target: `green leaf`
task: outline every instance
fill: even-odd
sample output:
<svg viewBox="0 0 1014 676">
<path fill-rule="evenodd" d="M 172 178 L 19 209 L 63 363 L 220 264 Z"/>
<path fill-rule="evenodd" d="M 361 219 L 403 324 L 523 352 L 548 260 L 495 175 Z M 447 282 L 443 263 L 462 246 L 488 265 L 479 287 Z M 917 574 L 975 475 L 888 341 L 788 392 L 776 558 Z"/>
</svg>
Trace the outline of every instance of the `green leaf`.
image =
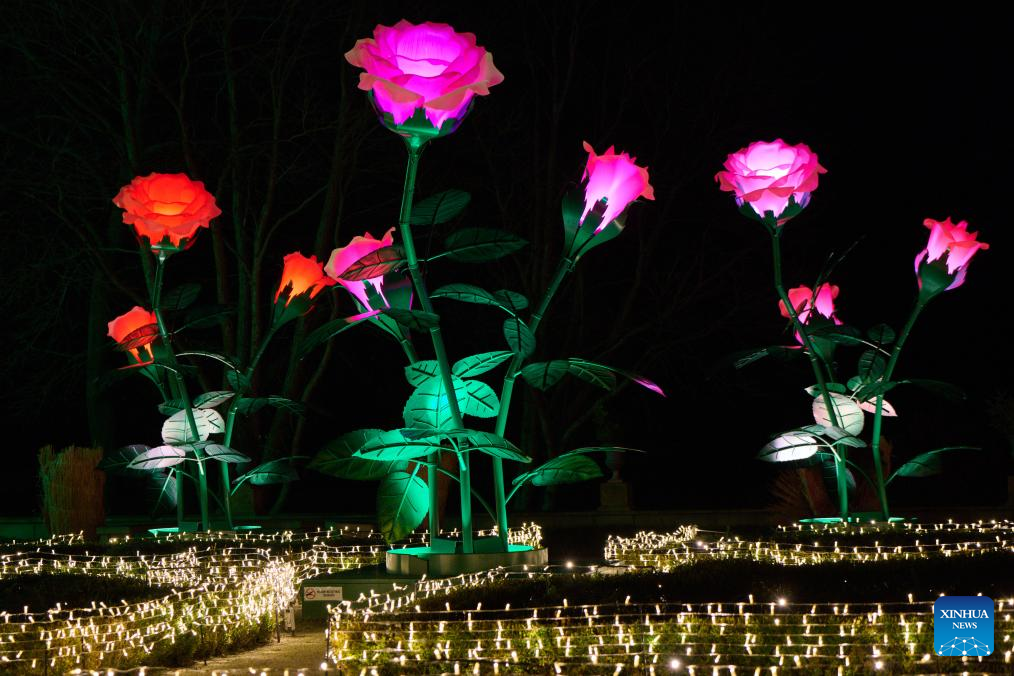
<svg viewBox="0 0 1014 676">
<path fill-rule="evenodd" d="M 411 430 L 392 430 L 383 432 L 370 438 L 354 453 L 355 457 L 367 460 L 382 461 L 388 462 L 410 460 L 428 455 L 442 449 L 439 436 L 416 437 Z"/>
<path fill-rule="evenodd" d="M 180 464 L 186 459 L 186 453 L 184 449 L 169 445 L 162 445 L 140 453 L 128 463 L 127 468 L 137 470 L 152 470 L 170 467 Z"/>
<path fill-rule="evenodd" d="M 158 411 L 165 416 L 170 416 L 182 410 L 186 407 L 186 402 L 181 399 L 176 399 L 161 403 L 158 406 Z"/>
<path fill-rule="evenodd" d="M 517 251 L 526 245 L 527 241 L 507 231 L 483 228 L 467 228 L 456 231 L 445 240 L 445 251 L 438 256 L 446 256 L 456 261 L 463 262 L 479 262 L 497 259 Z"/>
<path fill-rule="evenodd" d="M 283 397 L 275 395 L 271 395 L 266 397 L 244 397 L 240 399 L 237 405 L 237 412 L 246 415 L 251 415 L 259 411 L 266 406 L 270 406 L 300 416 L 305 414 L 306 407 L 304 403 L 296 401 Z"/>
<path fill-rule="evenodd" d="M 426 331 L 431 328 L 439 325 L 440 318 L 438 314 L 417 310 L 413 310 L 398 308 L 386 308 L 381 311 L 382 314 L 391 317 L 399 324 L 413 330 L 420 331 Z"/>
<path fill-rule="evenodd" d="M 347 433 L 327 443 L 308 464 L 309 468 L 322 473 L 346 479 L 359 480 L 379 480 L 394 470 L 404 470 L 408 465 L 403 461 L 384 462 L 365 459 L 353 455 L 370 440 L 382 434 L 384 430 L 374 429 L 362 429 Z"/>
<path fill-rule="evenodd" d="M 848 380 L 846 385 L 849 390 L 854 392 L 860 388 L 863 384 L 863 379 L 859 376 L 854 376 Z"/>
<path fill-rule="evenodd" d="M 896 470 L 888 480 L 888 483 L 897 477 L 924 477 L 942 473 L 944 469 L 942 453 L 960 450 L 982 450 L 978 447 L 962 446 L 954 446 L 937 449 L 923 453 L 905 463 Z"/>
<path fill-rule="evenodd" d="M 518 478 L 529 479 L 534 486 L 543 486 L 573 483 L 599 478 L 603 476 L 600 466 L 585 455 L 569 453 L 555 457 L 538 468 L 527 473 Z"/>
<path fill-rule="evenodd" d="M 860 356 L 858 363 L 858 375 L 867 382 L 875 381 L 883 374 L 886 367 L 886 361 L 877 350 L 866 350 Z"/>
<path fill-rule="evenodd" d="M 410 221 L 410 225 L 430 226 L 447 222 L 461 213 L 470 201 L 470 194 L 462 190 L 450 189 L 423 199 L 413 206 Z"/>
<path fill-rule="evenodd" d="M 942 381 L 926 379 L 907 379 L 899 382 L 915 385 L 927 391 L 936 395 L 952 401 L 963 401 L 967 396 L 964 390 L 952 384 Z"/>
<path fill-rule="evenodd" d="M 451 369 L 453 374 L 462 378 L 467 378 L 476 376 L 488 372 L 502 363 L 513 357 L 513 352 L 509 351 L 494 351 L 479 354 L 464 358 L 454 363 Z"/>
<path fill-rule="evenodd" d="M 896 339 L 896 335 L 894 330 L 886 324 L 879 324 L 868 330 L 867 335 L 870 340 L 881 345 L 891 345 Z"/>
<path fill-rule="evenodd" d="M 608 391 L 612 390 L 616 384 L 616 378 L 609 368 L 596 363 L 576 358 L 567 359 L 569 373 L 579 378 L 602 388 Z"/>
<path fill-rule="evenodd" d="M 209 435 L 224 432 L 225 423 L 223 417 L 213 409 L 190 409 L 197 429 L 198 438 L 194 438 L 194 432 L 190 424 L 186 409 L 173 413 L 163 424 L 161 432 L 163 440 L 166 444 L 184 444 L 207 440 Z"/>
<path fill-rule="evenodd" d="M 489 432 L 468 430 L 464 441 L 459 444 L 458 451 L 464 453 L 478 451 L 494 457 L 525 463 L 531 462 L 531 458 L 525 455 L 521 450 L 505 439 Z"/>
<path fill-rule="evenodd" d="M 831 392 L 846 395 L 848 391 L 845 385 L 839 383 L 827 382 L 825 386 L 829 392 Z M 819 386 L 815 384 L 808 387 L 805 390 L 809 395 L 815 397 L 821 395 L 821 392 Z"/>
<path fill-rule="evenodd" d="M 290 482 L 299 479 L 298 474 L 292 464 L 294 458 L 280 458 L 262 464 L 233 480 L 234 489 L 247 480 L 254 485 L 270 485 Z"/>
<path fill-rule="evenodd" d="M 190 306 L 196 299 L 200 293 L 202 285 L 194 283 L 185 283 L 163 294 L 160 300 L 159 306 L 161 310 L 172 311 L 181 310 Z"/>
<path fill-rule="evenodd" d="M 133 444 L 105 453 L 103 457 L 96 466 L 97 469 L 113 473 L 118 473 L 125 472 L 131 469 L 129 465 L 137 456 L 150 450 L 150 446 L 139 444 Z"/>
<path fill-rule="evenodd" d="M 532 363 L 522 368 L 520 372 L 521 376 L 532 386 L 544 391 L 558 382 L 569 372 L 569 361 L 565 359 L 558 359 L 545 362 Z"/>
<path fill-rule="evenodd" d="M 381 277 L 406 263 L 404 251 L 400 246 L 395 245 L 377 249 L 365 255 L 353 263 L 339 276 L 341 280 L 352 281 L 361 281 Z"/>
<path fill-rule="evenodd" d="M 535 338 L 528 326 L 519 317 L 512 317 L 505 320 L 503 327 L 503 334 L 508 344 L 513 352 L 519 354 L 523 358 L 530 356 L 535 348 Z"/>
<path fill-rule="evenodd" d="M 198 408 L 214 408 L 224 403 L 233 397 L 236 393 L 229 391 L 212 391 L 201 394 L 195 397 L 193 405 Z"/>
<path fill-rule="evenodd" d="M 406 366 L 404 370 L 407 381 L 414 386 L 419 386 L 429 379 L 439 377 L 439 362 L 432 360 L 421 360 Z"/>
<path fill-rule="evenodd" d="M 449 429 L 455 426 L 451 410 L 449 398 L 444 390 L 442 380 L 438 378 L 430 378 L 417 387 L 409 398 L 403 411 L 404 420 L 406 428 L 418 428 L 434 430 L 443 429 Z M 464 407 L 464 402 L 467 395 L 465 383 L 459 377 L 451 375 L 452 381 L 457 399 L 459 410 Z"/>
<path fill-rule="evenodd" d="M 348 329 L 359 324 L 364 320 L 376 315 L 378 313 L 362 313 L 362 314 L 339 318 L 330 321 L 319 327 L 310 333 L 299 345 L 297 357 L 301 360 L 314 349 L 321 344 Z"/>
<path fill-rule="evenodd" d="M 786 361 L 791 358 L 803 356 L 804 354 L 801 348 L 793 346 L 768 346 L 733 354 L 733 365 L 735 369 L 740 369 L 766 357 L 777 357 Z"/>
<path fill-rule="evenodd" d="M 522 294 L 512 291 L 503 289 L 494 292 L 493 295 L 502 305 L 515 311 L 519 311 L 529 306 L 529 300 Z"/>
<path fill-rule="evenodd" d="M 378 487 L 377 504 L 378 526 L 386 541 L 392 543 L 402 539 L 411 533 L 424 519 L 428 511 L 428 491 L 426 482 L 418 476 L 419 465 L 410 472 L 399 470 L 385 476 Z"/>
<path fill-rule="evenodd" d="M 210 458 L 225 463 L 242 463 L 251 462 L 251 458 L 235 450 L 220 444 L 209 444 L 203 448 L 204 454 Z"/>
<path fill-rule="evenodd" d="M 231 370 L 226 372 L 226 381 L 233 390 L 241 394 L 246 394 L 252 391 L 252 386 L 249 378 L 240 371 Z"/>
<path fill-rule="evenodd" d="M 633 372 L 592 362 L 584 359 L 570 358 L 530 364 L 522 369 L 520 373 L 527 382 L 538 389 L 544 390 L 556 383 L 567 373 L 608 390 L 615 389 L 616 379 L 613 374 L 618 374 L 664 397 L 664 391 L 656 384 L 650 380 Z"/>
<path fill-rule="evenodd" d="M 496 392 L 487 384 L 478 380 L 465 380 L 465 387 L 467 395 L 460 413 L 483 418 L 489 418 L 497 416 L 500 406 Z"/>
<path fill-rule="evenodd" d="M 218 304 L 192 306 L 186 312 L 183 324 L 176 329 L 176 333 L 188 328 L 207 328 L 219 325 L 221 323 L 236 312 L 235 308 L 229 306 Z"/>
<path fill-rule="evenodd" d="M 827 340 L 834 343 L 846 345 L 866 345 L 859 330 L 847 325 L 837 325 L 829 323 L 825 326 L 820 326 L 809 328 L 808 332 L 811 338 Z"/>
<path fill-rule="evenodd" d="M 500 297 L 475 285 L 459 283 L 454 283 L 439 288 L 430 295 L 434 298 L 446 298 L 463 302 L 488 305 L 500 308 L 512 316 L 516 315 L 515 308 L 510 305 L 511 298 Z"/>
</svg>

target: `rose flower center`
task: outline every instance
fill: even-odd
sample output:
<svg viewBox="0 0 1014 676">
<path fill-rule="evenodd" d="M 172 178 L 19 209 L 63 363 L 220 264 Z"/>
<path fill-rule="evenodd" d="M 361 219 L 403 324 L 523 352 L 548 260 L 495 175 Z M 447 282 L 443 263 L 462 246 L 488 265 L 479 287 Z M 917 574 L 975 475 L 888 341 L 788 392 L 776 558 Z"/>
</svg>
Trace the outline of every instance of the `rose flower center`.
<svg viewBox="0 0 1014 676">
<path fill-rule="evenodd" d="M 405 74 L 426 77 L 435 77 L 444 73 L 449 65 L 461 55 L 461 47 L 457 41 L 442 33 L 432 31 L 423 25 L 402 35 L 396 47 L 396 60 L 398 68 Z"/>
</svg>

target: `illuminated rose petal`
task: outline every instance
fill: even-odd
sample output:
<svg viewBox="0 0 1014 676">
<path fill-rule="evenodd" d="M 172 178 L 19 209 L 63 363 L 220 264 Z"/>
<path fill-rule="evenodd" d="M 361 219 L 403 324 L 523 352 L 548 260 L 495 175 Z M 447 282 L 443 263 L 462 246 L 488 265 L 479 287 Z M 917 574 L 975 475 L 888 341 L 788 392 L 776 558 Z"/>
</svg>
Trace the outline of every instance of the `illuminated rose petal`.
<svg viewBox="0 0 1014 676">
<path fill-rule="evenodd" d="M 190 244 L 199 228 L 208 228 L 211 220 L 221 214 L 213 196 L 206 190 L 202 182 L 192 180 L 184 174 L 167 174 L 153 173 L 143 177 L 136 177 L 113 198 L 114 204 L 123 209 L 123 222 L 133 226 L 138 236 L 146 239 L 153 249 L 174 249 L 184 248 Z"/>
<path fill-rule="evenodd" d="M 818 187 L 818 175 L 827 171 L 819 164 L 817 156 L 805 144 L 789 145 L 780 138 L 770 142 L 756 141 L 734 153 L 730 154 L 724 164 L 724 170 L 715 174 L 721 190 L 733 192 L 739 204 L 748 203 L 757 215 L 763 218 L 767 212 L 772 212 L 776 220 L 780 218 L 788 206 L 792 197 L 801 208 L 808 204 L 810 193 Z"/>
<path fill-rule="evenodd" d="M 381 111 L 391 114 L 395 124 L 401 125 L 421 108 L 430 122 L 438 130 L 448 118 L 460 120 L 473 97 L 489 95 L 489 88 L 503 82 L 503 76 L 493 64 L 492 55 L 476 43 L 475 34 L 457 32 L 447 24 L 428 22 L 416 25 L 403 19 L 393 26 L 376 25 L 372 38 L 360 39 L 345 56 L 349 63 L 364 70 L 360 75 L 359 89 L 373 92 L 374 100 Z"/>
</svg>

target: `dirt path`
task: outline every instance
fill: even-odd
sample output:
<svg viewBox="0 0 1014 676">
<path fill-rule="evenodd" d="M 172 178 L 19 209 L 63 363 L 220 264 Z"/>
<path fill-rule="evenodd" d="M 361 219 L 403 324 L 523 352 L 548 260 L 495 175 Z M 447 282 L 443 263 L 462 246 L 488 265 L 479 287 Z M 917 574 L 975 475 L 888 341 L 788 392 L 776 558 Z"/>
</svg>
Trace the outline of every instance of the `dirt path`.
<svg viewBox="0 0 1014 676">
<path fill-rule="evenodd" d="M 320 668 L 324 655 L 325 641 L 323 620 L 313 621 L 297 621 L 297 630 L 295 636 L 283 632 L 279 643 L 273 638 L 270 643 L 253 650 L 233 655 L 222 656 L 208 661 L 206 665 L 201 663 L 195 664 L 192 668 L 163 672 L 190 676 L 201 674 L 259 674 L 263 672 L 273 675 L 309 673 L 320 673 Z"/>
</svg>

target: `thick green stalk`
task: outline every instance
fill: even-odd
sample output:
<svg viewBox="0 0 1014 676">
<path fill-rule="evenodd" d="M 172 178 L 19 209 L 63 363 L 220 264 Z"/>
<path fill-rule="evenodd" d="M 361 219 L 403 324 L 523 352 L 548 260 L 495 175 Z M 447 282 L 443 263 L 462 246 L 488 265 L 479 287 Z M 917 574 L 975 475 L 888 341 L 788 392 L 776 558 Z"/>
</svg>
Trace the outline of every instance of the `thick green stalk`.
<svg viewBox="0 0 1014 676">
<path fill-rule="evenodd" d="M 426 140 L 414 136 L 406 139 L 408 158 L 399 217 L 399 226 L 410 275 L 423 311 L 433 314 L 433 307 L 419 265 L 411 229 L 411 213 L 419 159 Z M 454 427 L 458 429 L 465 428 L 459 408 L 449 363 L 439 324 L 429 329 L 444 391 L 446 395 Z M 461 460 L 459 478 L 461 502 L 462 540 L 464 554 L 474 551 L 471 501 L 470 457 L 466 454 Z M 436 501 L 437 485 L 436 472 L 428 472 L 428 485 L 430 497 L 430 518 L 433 525 L 433 507 Z M 437 532 L 431 529 L 431 543 Z"/>
<path fill-rule="evenodd" d="M 874 460 L 876 485 L 884 521 L 890 520 L 890 516 L 883 473 L 883 469 L 880 451 L 880 442 L 884 400 L 883 391 L 877 394 L 872 435 L 872 455 Z M 894 346 L 889 360 L 882 377 L 882 383 L 885 385 L 891 382 L 891 378 L 902 349 L 919 315 L 925 306 L 925 301 L 920 298 L 916 303 L 905 325 Z"/>
<path fill-rule="evenodd" d="M 780 230 L 775 225 L 770 231 L 771 235 L 775 288 L 780 298 L 784 304 L 796 330 L 803 342 L 819 389 L 826 408 L 831 425 L 839 426 L 835 410 L 814 345 L 790 300 L 782 280 L 780 240 Z M 848 517 L 848 502 L 845 458 L 845 448 L 838 447 L 835 464 L 840 516 L 844 522 Z"/>
<path fill-rule="evenodd" d="M 220 463 L 221 469 L 223 498 L 222 503 L 227 522 L 230 529 L 234 527 L 231 509 L 231 497 L 232 493 L 228 463 Z M 240 393 L 236 392 L 227 414 L 223 444 L 226 448 L 231 448 L 234 427 L 240 401 Z M 248 379 L 252 378 L 253 374 L 269 343 L 279 328 L 279 324 L 273 323 L 260 345 L 257 352 L 245 371 L 244 375 Z"/>
<path fill-rule="evenodd" d="M 552 300 L 566 275 L 574 269 L 576 261 L 565 256 L 560 262 L 538 306 L 529 319 L 529 328 L 534 335 Z M 504 437 L 515 380 L 520 370 L 523 359 L 520 353 L 516 353 L 511 361 L 506 373 L 500 399 L 500 406 L 496 422 L 495 435 Z M 494 487 L 498 534 L 506 552 L 508 544 L 508 523 L 506 511 L 506 502 L 502 458 L 493 458 Z"/>
<path fill-rule="evenodd" d="M 172 372 L 179 398 L 183 400 L 186 416 L 192 437 L 195 441 L 199 439 L 199 432 L 184 379 L 176 368 L 178 365 L 170 341 L 159 304 L 164 277 L 164 271 L 166 256 L 165 252 L 159 252 L 152 298 L 152 310 L 156 317 L 159 334 L 173 368 Z M 194 452 L 198 467 L 199 499 L 202 527 L 206 531 L 210 531 L 210 522 L 208 512 L 208 504 L 207 481 L 204 462 L 199 450 L 195 447 Z M 178 499 L 182 497 L 182 490 L 179 473 L 177 475 L 177 495 Z M 182 526 L 182 510 L 178 501 L 177 510 L 178 526 Z"/>
</svg>

